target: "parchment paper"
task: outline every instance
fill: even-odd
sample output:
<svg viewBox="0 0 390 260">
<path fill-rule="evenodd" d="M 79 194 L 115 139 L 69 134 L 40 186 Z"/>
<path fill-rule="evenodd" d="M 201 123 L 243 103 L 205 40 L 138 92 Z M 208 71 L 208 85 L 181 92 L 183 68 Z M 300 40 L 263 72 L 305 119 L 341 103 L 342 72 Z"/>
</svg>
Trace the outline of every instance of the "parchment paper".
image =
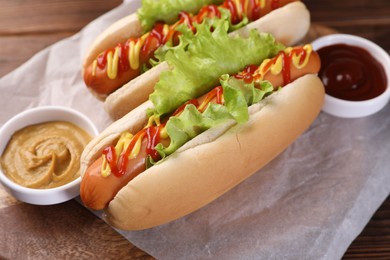
<svg viewBox="0 0 390 260">
<path fill-rule="evenodd" d="M 174 222 L 144 231 L 130 232 L 118 231 L 127 239 L 156 258 L 169 259 L 336 259 L 341 257 L 354 238 L 359 234 L 376 210 L 389 194 L 390 190 L 390 116 L 389 104 L 384 110 L 372 116 L 359 119 L 341 119 L 322 113 L 308 130 L 283 153 L 263 169 L 229 192 L 204 208 Z M 42 51 L 16 70 L 0 79 L 1 104 L 0 117 L 0 125 L 15 114 L 28 108 L 44 105 L 60 105 L 75 108 L 90 117 L 101 131 L 111 122 L 103 109 L 102 103 L 98 101 L 88 92 L 83 84 L 80 72 L 81 59 L 92 40 L 102 29 L 117 19 L 133 12 L 139 7 L 139 1 L 129 1 L 94 21 L 77 34 L 53 45 Z"/>
</svg>

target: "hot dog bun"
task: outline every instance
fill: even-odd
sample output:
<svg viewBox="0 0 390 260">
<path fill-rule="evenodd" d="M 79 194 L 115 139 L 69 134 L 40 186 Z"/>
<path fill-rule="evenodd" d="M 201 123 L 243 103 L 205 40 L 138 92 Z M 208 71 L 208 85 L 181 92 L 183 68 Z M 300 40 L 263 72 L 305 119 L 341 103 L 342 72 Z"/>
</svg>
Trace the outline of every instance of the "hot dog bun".
<svg viewBox="0 0 390 260">
<path fill-rule="evenodd" d="M 303 2 L 297 1 L 288 4 L 280 8 L 276 9 L 270 13 L 244 27 L 232 32 L 232 35 L 238 34 L 244 37 L 248 36 L 250 30 L 254 29 L 263 32 L 272 34 L 278 41 L 287 46 L 293 45 L 300 41 L 308 33 L 310 26 L 310 13 Z"/>
<path fill-rule="evenodd" d="M 292 45 L 302 39 L 308 31 L 310 26 L 310 14 L 305 5 L 301 2 L 294 2 L 273 11 L 254 22 L 236 31 L 231 33 L 232 36 L 238 34 L 247 37 L 250 30 L 255 29 L 260 32 L 264 32 L 272 34 L 276 40 L 288 46 Z M 120 88 L 108 96 L 105 101 L 104 107 L 108 114 L 115 120 L 120 118 L 139 105 L 146 101 L 153 90 L 154 86 L 159 79 L 161 72 L 169 69 L 169 65 L 165 61 L 124 85 Z"/>
<path fill-rule="evenodd" d="M 149 100 L 144 103 L 127 114 L 123 117 L 116 121 L 104 130 L 97 136 L 90 141 L 85 148 L 81 156 L 80 169 L 81 176 L 83 176 L 88 167 L 100 156 L 103 149 L 107 146 L 117 141 L 121 133 L 127 130 L 133 132 L 137 132 L 144 126 L 148 119 L 146 114 L 146 110 L 153 107 L 153 103 Z"/>
<path fill-rule="evenodd" d="M 105 217 L 108 222 L 117 228 L 129 230 L 136 230 L 148 228 L 175 220 L 196 210 L 214 200 L 247 178 L 274 158 L 308 128 L 320 111 L 324 96 L 324 87 L 318 77 L 314 75 L 306 75 L 296 80 L 262 101 L 250 107 L 250 120 L 246 123 L 232 126 L 228 124 L 205 132 L 192 140 L 173 154 L 166 160 L 150 168 L 136 177 L 120 190 L 113 200 L 109 203 Z M 132 128 L 133 121 L 120 119 L 104 132 L 105 139 L 115 139 L 122 130 Z M 83 175 L 88 164 L 92 163 L 84 158 L 81 174 Z M 140 112 L 135 110 L 127 115 L 128 119 Z M 135 122 L 139 123 L 144 120 L 141 115 Z M 89 158 L 97 157 L 89 153 Z M 100 142 L 96 146 L 103 147 Z M 99 151 L 99 147 L 94 150 Z"/>
<path fill-rule="evenodd" d="M 116 120 L 127 114 L 129 112 L 148 99 L 150 94 L 154 91 L 154 85 L 158 82 L 160 78 L 160 74 L 164 71 L 169 70 L 170 68 L 167 62 L 162 62 L 162 63 L 142 74 L 136 78 L 124 85 L 120 88 L 111 94 L 105 99 L 104 106 L 105 110 L 113 120 Z"/>
<path fill-rule="evenodd" d="M 155 83 L 158 81 L 160 73 L 165 70 L 169 69 L 168 65 L 164 63 L 159 66 L 152 68 L 148 73 L 139 75 L 141 68 L 137 67 L 127 70 L 126 73 L 114 72 L 106 68 L 96 67 L 96 57 L 107 53 L 117 49 L 117 43 L 123 43 L 130 38 L 137 38 L 142 36 L 142 28 L 135 13 L 118 21 L 108 28 L 96 38 L 84 59 L 82 73 L 89 90 L 99 99 L 104 100 L 108 97 L 111 97 L 106 101 L 105 108 L 109 114 L 114 119 L 118 119 L 132 109 L 145 101 L 152 90 Z M 250 29 L 256 29 L 263 32 L 268 32 L 275 35 L 277 40 L 286 45 L 290 45 L 295 43 L 307 33 L 310 23 L 310 15 L 304 4 L 295 0 L 281 0 L 274 3 L 266 2 L 266 7 L 263 11 L 265 15 L 240 29 L 238 33 L 243 35 L 247 35 Z M 141 55 L 140 60 L 141 64 L 150 59 Z M 146 90 L 140 91 L 143 87 Z"/>
</svg>

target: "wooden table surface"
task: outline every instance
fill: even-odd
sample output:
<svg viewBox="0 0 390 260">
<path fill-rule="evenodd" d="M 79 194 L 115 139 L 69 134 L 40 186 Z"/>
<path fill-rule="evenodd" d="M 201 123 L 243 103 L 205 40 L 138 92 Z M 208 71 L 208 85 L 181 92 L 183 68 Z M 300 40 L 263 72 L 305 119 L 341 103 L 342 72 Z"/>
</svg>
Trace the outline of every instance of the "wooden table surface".
<svg viewBox="0 0 390 260">
<path fill-rule="evenodd" d="M 34 206 L 19 202 L 6 193 L 0 185 L 0 259 L 80 259 L 94 257 L 101 259 L 153 259 L 148 254 L 135 247 L 110 227 L 74 200 L 57 205 L 49 206 Z M 121 3 L 120 0 L 107 1 L 103 0 L 0 0 L 0 77 L 8 73 L 26 61 L 37 52 L 53 43 L 76 33 L 89 22 Z M 308 0 L 304 1 L 311 12 L 313 25 L 311 36 L 315 36 L 319 32 L 331 30 L 363 36 L 376 42 L 390 53 L 390 0 Z M 363 231 L 352 243 L 345 254 L 343 259 L 390 259 L 390 199 L 388 198 L 378 210 Z"/>
</svg>

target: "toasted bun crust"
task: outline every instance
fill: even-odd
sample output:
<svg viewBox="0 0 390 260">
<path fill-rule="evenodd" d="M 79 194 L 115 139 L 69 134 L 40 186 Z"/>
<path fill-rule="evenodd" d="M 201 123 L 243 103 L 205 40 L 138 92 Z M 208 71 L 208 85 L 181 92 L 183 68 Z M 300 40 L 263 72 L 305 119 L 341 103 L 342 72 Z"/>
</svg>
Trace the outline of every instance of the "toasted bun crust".
<svg viewBox="0 0 390 260">
<path fill-rule="evenodd" d="M 140 37 L 142 34 L 142 28 L 136 13 L 134 13 L 117 21 L 111 25 L 101 33 L 97 37 L 91 45 L 86 54 L 84 58 L 83 67 L 85 68 L 87 65 L 92 63 L 93 61 L 100 53 L 109 48 L 116 45 L 119 42 L 125 42 L 128 38 L 133 37 Z"/>
<path fill-rule="evenodd" d="M 249 122 L 231 127 L 215 134 L 215 128 L 208 131 L 188 143 L 196 143 L 171 155 L 167 160 L 150 168 L 128 183 L 116 196 L 110 203 L 106 211 L 105 218 L 109 223 L 118 228 L 128 230 L 136 230 L 148 228 L 172 221 L 196 210 L 209 203 L 241 182 L 268 163 L 280 153 L 309 127 L 320 111 L 324 96 L 324 88 L 319 78 L 314 75 L 307 75 L 290 84 L 258 104 L 250 107 L 250 117 Z M 115 131 L 115 125 L 110 131 L 119 132 Z"/>
<path fill-rule="evenodd" d="M 108 113 L 112 119 L 116 120 L 120 118 L 125 115 L 144 102 L 149 99 L 149 95 L 154 91 L 155 84 L 159 81 L 161 73 L 169 69 L 169 66 L 167 62 L 162 62 L 156 66 L 137 77 L 114 92 L 107 97 L 104 103 L 104 108 Z"/>
<path fill-rule="evenodd" d="M 302 39 L 308 32 L 310 25 L 310 14 L 305 5 L 301 2 L 293 2 L 275 10 L 252 23 L 236 31 L 231 33 L 231 35 L 239 34 L 248 38 L 249 31 L 255 29 L 261 32 L 265 32 L 273 34 L 276 40 L 281 42 L 287 46 L 290 46 Z M 108 96 L 105 101 L 104 107 L 108 114 L 115 120 L 120 118 L 136 107 L 146 101 L 154 89 L 154 86 L 159 79 L 161 72 L 169 69 L 169 65 L 165 61 L 129 82 Z"/>
</svg>

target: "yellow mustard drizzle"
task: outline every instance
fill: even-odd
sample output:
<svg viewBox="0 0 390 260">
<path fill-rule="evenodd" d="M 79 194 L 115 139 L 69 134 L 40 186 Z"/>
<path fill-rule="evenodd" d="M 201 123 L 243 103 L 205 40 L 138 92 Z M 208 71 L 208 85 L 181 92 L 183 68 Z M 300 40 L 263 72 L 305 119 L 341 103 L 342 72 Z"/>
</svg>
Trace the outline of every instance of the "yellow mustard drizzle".
<svg viewBox="0 0 390 260">
<path fill-rule="evenodd" d="M 131 133 L 127 132 L 123 132 L 120 137 L 120 138 L 117 143 L 115 147 L 115 151 L 118 155 L 122 153 L 125 149 L 126 150 L 129 144 L 133 137 L 133 135 Z"/>
<path fill-rule="evenodd" d="M 242 13 L 242 8 L 241 1 L 243 0 L 234 0 L 235 6 L 236 4 L 236 8 L 238 11 L 238 13 Z"/>
<path fill-rule="evenodd" d="M 306 44 L 303 48 L 306 52 L 306 55 L 305 59 L 301 62 L 301 56 L 300 56 L 297 54 L 293 55 L 292 60 L 293 63 L 296 68 L 300 69 L 306 66 L 309 60 L 310 56 L 312 52 L 312 46 L 310 44 Z"/>
<path fill-rule="evenodd" d="M 241 0 L 233 0 L 234 4 L 236 8 L 238 17 L 241 19 L 242 19 L 242 15 L 243 11 L 242 9 Z"/>
<path fill-rule="evenodd" d="M 129 46 L 128 57 L 129 62 L 131 69 L 135 70 L 139 68 L 140 64 L 140 52 L 141 48 L 143 45 L 145 40 L 149 35 L 149 33 L 146 33 L 134 43 L 134 41 L 131 41 Z"/>
<path fill-rule="evenodd" d="M 204 111 L 204 110 L 210 102 L 211 100 L 210 98 L 206 97 L 203 101 L 198 107 L 197 109 L 200 111 Z"/>
<path fill-rule="evenodd" d="M 159 116 L 154 116 L 154 115 L 149 118 L 148 123 L 146 127 L 147 128 L 153 126 L 151 125 L 155 125 L 157 126 L 161 125 L 160 118 Z M 165 126 L 160 129 L 160 137 L 161 139 L 165 139 L 169 137 Z"/>
<path fill-rule="evenodd" d="M 131 141 L 133 137 L 133 135 L 127 131 L 122 133 L 116 145 L 115 146 L 115 152 L 118 156 L 120 154 L 125 150 L 126 150 Z M 102 156 L 103 161 L 102 162 L 101 173 L 103 177 L 106 177 L 110 175 L 111 174 L 111 170 L 109 165 L 104 154 Z"/>
<path fill-rule="evenodd" d="M 141 47 L 141 46 L 139 39 L 136 43 L 133 41 L 130 42 L 129 47 L 128 58 L 131 69 L 135 70 L 138 69 L 139 65 L 139 54 Z"/>
<path fill-rule="evenodd" d="M 206 102 L 202 102 L 202 103 L 198 108 L 199 111 L 203 111 L 205 108 L 207 104 Z"/>
<path fill-rule="evenodd" d="M 245 14 L 247 14 L 249 5 L 249 0 L 245 0 L 244 5 L 244 10 L 243 10 Z"/>
<path fill-rule="evenodd" d="M 162 127 L 164 128 L 161 128 L 160 133 L 160 138 L 163 139 L 167 139 L 169 137 L 167 131 L 166 132 L 166 127 Z"/>
<path fill-rule="evenodd" d="M 119 155 L 126 151 L 132 140 L 134 136 L 130 132 L 125 131 L 121 135 L 115 147 L 115 154 Z M 138 138 L 135 144 L 128 157 L 128 159 L 133 159 L 137 157 L 140 152 L 142 144 L 142 141 L 146 133 L 142 133 Z M 103 153 L 102 160 L 101 173 L 103 177 L 108 177 L 111 173 L 111 169 L 109 163 L 108 163 L 105 155 Z M 160 124 L 160 116 L 150 116 L 147 124 L 144 128 L 150 127 L 154 125 L 159 126 Z M 165 139 L 169 137 L 165 127 L 162 127 L 160 131 L 160 138 Z"/>
<path fill-rule="evenodd" d="M 107 76 L 111 79 L 115 79 L 117 75 L 119 58 L 119 48 L 121 48 L 117 46 L 115 49 L 114 55 L 111 51 L 107 53 Z"/>
<path fill-rule="evenodd" d="M 170 29 L 169 30 L 169 25 L 168 24 L 164 24 L 163 29 L 163 35 L 167 35 L 168 34 Z"/>
<path fill-rule="evenodd" d="M 274 64 L 270 67 L 270 70 L 273 75 L 276 75 L 280 74 L 283 68 L 283 57 L 280 55 L 279 55 L 276 60 Z"/>
<path fill-rule="evenodd" d="M 95 76 L 96 74 L 97 65 L 97 61 L 96 58 L 93 62 L 92 67 L 92 76 Z"/>
<path fill-rule="evenodd" d="M 264 79 L 264 75 L 266 74 L 268 70 L 267 71 L 267 66 L 271 60 L 272 59 L 265 59 L 260 65 L 256 71 L 254 73 L 254 78 L 255 78 L 260 81 Z"/>
<path fill-rule="evenodd" d="M 159 116 L 154 116 L 154 115 L 149 118 L 148 123 L 146 127 L 147 128 L 152 126 L 153 125 L 159 126 L 161 125 L 160 118 Z M 167 132 L 166 129 L 165 124 L 160 130 L 160 138 L 163 139 L 167 139 L 169 137 Z"/>
<path fill-rule="evenodd" d="M 254 76 L 257 80 L 263 80 L 264 77 L 267 73 L 270 70 L 273 75 L 277 75 L 281 73 L 283 68 L 283 58 L 281 54 L 277 55 L 276 60 L 267 59 L 263 61 L 257 70 L 255 71 Z M 293 66 L 299 69 L 301 69 L 306 66 L 310 58 L 310 57 L 312 50 L 312 46 L 309 44 L 303 46 L 304 51 L 305 49 L 306 54 L 305 58 L 302 62 L 301 59 L 300 52 L 293 52 L 293 53 L 291 58 Z M 291 55 L 291 52 L 295 49 L 292 47 L 287 47 L 283 52 L 288 55 Z M 271 65 L 268 63 L 273 62 Z"/>
<path fill-rule="evenodd" d="M 260 7 L 260 8 L 264 8 L 265 6 L 265 1 L 267 0 L 260 0 Z M 256 5 L 257 3 L 258 5 L 259 1 L 256 1 Z"/>
<path fill-rule="evenodd" d="M 151 126 L 155 124 L 155 125 L 159 126 L 160 124 L 160 117 L 158 116 L 153 115 L 149 117 L 148 122 L 145 128 L 151 127 Z"/>
<path fill-rule="evenodd" d="M 137 140 L 129 156 L 128 155 L 128 159 L 132 159 L 136 158 L 140 151 L 141 147 L 141 143 L 143 138 L 145 134 L 144 134 L 140 136 Z M 130 142 L 129 140 L 128 145 Z"/>
<path fill-rule="evenodd" d="M 241 19 L 243 18 L 243 14 L 247 14 L 249 10 L 249 0 L 244 0 L 244 5 L 241 4 L 242 0 L 233 0 L 233 2 L 236 8 L 238 17 Z M 266 0 L 256 0 L 255 3 L 256 6 L 260 6 L 261 9 L 264 9 L 266 4 Z"/>
<path fill-rule="evenodd" d="M 140 67 L 140 51 L 143 45 L 146 38 L 148 37 L 149 33 L 146 33 L 140 38 L 136 40 L 131 40 L 129 43 L 128 58 L 129 64 L 131 69 L 135 70 Z M 107 71 L 106 71 L 108 78 L 113 79 L 117 78 L 118 72 L 119 58 L 121 47 L 117 46 L 114 51 L 114 55 L 111 50 L 107 54 L 107 66 L 106 64 Z M 92 66 L 92 76 L 96 76 L 97 63 L 97 59 L 94 59 Z M 98 57 L 102 55 L 101 53 Z"/>
<path fill-rule="evenodd" d="M 101 173 L 102 177 L 107 177 L 111 174 L 111 170 L 109 164 L 108 164 L 105 156 L 103 154 L 102 157 L 103 161 L 102 159 Z"/>
</svg>

